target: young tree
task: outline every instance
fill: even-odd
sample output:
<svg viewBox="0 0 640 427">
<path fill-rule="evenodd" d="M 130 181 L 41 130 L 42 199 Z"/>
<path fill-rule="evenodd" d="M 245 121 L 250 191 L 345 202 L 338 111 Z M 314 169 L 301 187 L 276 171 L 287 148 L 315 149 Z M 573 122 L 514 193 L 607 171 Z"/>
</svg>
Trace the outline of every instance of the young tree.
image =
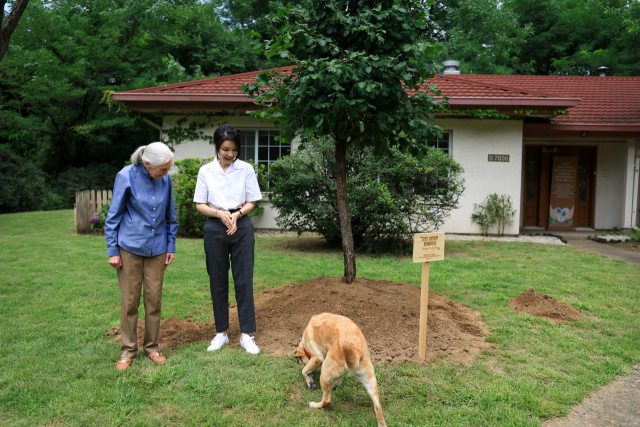
<svg viewBox="0 0 640 427">
<path fill-rule="evenodd" d="M 265 72 L 257 76 L 256 81 L 243 85 L 243 90 L 265 108 L 255 114 L 270 120 L 282 128 L 282 138 L 289 142 L 299 135 L 303 145 L 311 137 L 331 137 L 335 143 L 337 200 L 344 257 L 346 283 L 352 283 L 356 275 L 356 264 L 347 189 L 346 153 L 349 146 L 371 147 L 375 156 L 387 155 L 392 146 L 421 158 L 426 151 L 425 145 L 418 142 L 439 134 L 440 129 L 432 123 L 434 111 L 443 107 L 435 98 L 441 92 L 428 82 L 439 69 L 429 58 L 436 46 L 424 41 L 430 29 L 426 8 L 433 0 L 423 4 L 416 0 L 314 0 L 307 7 L 289 6 L 266 18 L 278 31 L 278 36 L 266 42 L 263 48 L 269 58 L 276 56 L 282 58 L 282 66 L 288 62 L 295 65 L 290 73 Z M 294 55 L 293 50 L 307 54 L 303 59 Z"/>
<path fill-rule="evenodd" d="M 28 4 L 29 0 L 14 0 L 11 10 L 5 18 L 5 7 L 8 1 L 4 0 L 0 0 L 0 6 L 2 9 L 3 13 L 0 31 L 0 62 L 1 62 L 8 49 L 11 37 L 18 25 L 21 17 Z"/>
</svg>

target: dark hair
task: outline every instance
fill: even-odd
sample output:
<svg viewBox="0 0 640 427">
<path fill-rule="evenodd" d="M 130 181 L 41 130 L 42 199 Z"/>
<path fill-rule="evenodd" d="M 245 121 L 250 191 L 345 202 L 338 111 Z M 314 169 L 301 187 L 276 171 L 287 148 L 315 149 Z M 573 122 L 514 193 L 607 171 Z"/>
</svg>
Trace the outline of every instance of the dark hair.
<svg viewBox="0 0 640 427">
<path fill-rule="evenodd" d="M 216 156 L 218 156 L 218 152 L 223 142 L 229 140 L 235 143 L 238 150 L 238 155 L 234 161 L 240 157 L 241 152 L 241 148 L 240 131 L 236 130 L 236 129 L 229 125 L 222 125 L 215 130 L 213 137 L 213 141 L 216 153 Z"/>
</svg>

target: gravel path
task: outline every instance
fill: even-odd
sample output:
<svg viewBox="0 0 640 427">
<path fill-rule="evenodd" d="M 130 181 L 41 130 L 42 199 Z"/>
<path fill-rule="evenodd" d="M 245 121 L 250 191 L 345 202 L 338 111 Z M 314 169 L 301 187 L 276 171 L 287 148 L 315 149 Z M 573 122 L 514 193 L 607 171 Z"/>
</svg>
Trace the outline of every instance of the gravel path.
<svg viewBox="0 0 640 427">
<path fill-rule="evenodd" d="M 473 240 L 507 242 L 523 242 L 558 245 L 566 245 L 560 239 L 550 236 L 535 236 L 523 235 L 512 237 L 489 237 L 474 235 L 467 235 L 445 234 L 446 240 L 458 240 L 469 241 Z"/>
<path fill-rule="evenodd" d="M 562 245 L 566 244 L 559 239 L 551 236 L 535 236 L 523 235 L 512 237 L 488 237 L 476 235 L 468 235 L 446 234 L 446 240 L 456 240 L 469 241 L 473 240 L 486 241 L 513 242 L 524 242 L 545 244 Z M 256 230 L 255 235 L 259 237 L 297 237 L 297 232 L 281 232 L 277 230 Z M 320 234 L 316 233 L 304 232 L 300 237 L 321 237 Z"/>
<path fill-rule="evenodd" d="M 601 427 L 605 426 L 628 427 L 640 426 L 640 364 L 633 366 L 633 373 L 615 380 L 585 398 L 581 404 L 571 409 L 566 418 L 556 418 L 548 420 L 542 423 L 542 427 Z"/>
</svg>

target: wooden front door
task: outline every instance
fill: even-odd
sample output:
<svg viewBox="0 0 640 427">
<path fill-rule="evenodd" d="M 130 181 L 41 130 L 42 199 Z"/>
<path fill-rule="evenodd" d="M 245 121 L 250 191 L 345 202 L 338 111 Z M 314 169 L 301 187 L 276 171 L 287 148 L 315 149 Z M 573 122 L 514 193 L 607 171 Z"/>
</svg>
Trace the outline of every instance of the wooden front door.
<svg viewBox="0 0 640 427">
<path fill-rule="evenodd" d="M 523 200 L 523 226 L 536 226 L 548 228 L 549 222 L 549 213 L 552 166 L 554 156 L 578 156 L 578 182 L 576 194 L 577 206 L 574 215 L 574 226 L 594 228 L 595 184 L 596 156 L 596 147 L 554 147 L 526 146 L 524 159 Z"/>
</svg>

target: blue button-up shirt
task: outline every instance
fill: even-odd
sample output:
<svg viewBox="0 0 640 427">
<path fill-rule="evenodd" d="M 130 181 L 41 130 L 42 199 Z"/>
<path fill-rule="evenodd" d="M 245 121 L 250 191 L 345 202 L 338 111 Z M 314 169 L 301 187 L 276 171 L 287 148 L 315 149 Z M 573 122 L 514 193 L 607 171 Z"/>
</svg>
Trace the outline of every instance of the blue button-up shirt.
<svg viewBox="0 0 640 427">
<path fill-rule="evenodd" d="M 105 224 L 105 233 L 109 256 L 116 256 L 121 255 L 118 246 L 136 255 L 145 256 L 153 256 L 168 252 L 175 253 L 175 244 L 178 228 L 172 191 L 172 184 L 170 175 L 165 176 L 160 179 L 151 179 L 141 162 L 140 164 L 127 166 L 118 173 L 115 181 L 112 200 Z"/>
</svg>

